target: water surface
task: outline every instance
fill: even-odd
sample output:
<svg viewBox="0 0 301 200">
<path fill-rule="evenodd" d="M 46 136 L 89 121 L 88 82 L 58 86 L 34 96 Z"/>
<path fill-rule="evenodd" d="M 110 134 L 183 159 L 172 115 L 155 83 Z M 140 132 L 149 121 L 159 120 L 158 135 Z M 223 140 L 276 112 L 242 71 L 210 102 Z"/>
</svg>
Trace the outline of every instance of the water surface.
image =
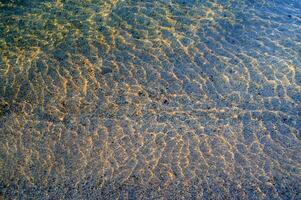
<svg viewBox="0 0 301 200">
<path fill-rule="evenodd" d="M 0 194 L 7 199 L 301 199 L 301 1 L 288 0 L 258 1 L 242 0 L 238 1 L 224 0 L 168 0 L 152 1 L 122 0 L 8 1 L 0 2 L 0 190 Z"/>
</svg>

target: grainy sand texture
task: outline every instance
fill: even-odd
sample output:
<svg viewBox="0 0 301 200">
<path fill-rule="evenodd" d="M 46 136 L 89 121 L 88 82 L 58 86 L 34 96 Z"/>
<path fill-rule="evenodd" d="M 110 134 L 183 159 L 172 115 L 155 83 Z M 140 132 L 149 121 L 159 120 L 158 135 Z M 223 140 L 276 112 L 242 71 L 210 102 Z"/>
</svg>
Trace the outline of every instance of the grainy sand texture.
<svg viewBox="0 0 301 200">
<path fill-rule="evenodd" d="M 301 0 L 74 0 L 0 0 L 0 199 L 98 199 L 102 200 L 121 199 L 164 199 L 261 200 L 301 200 Z"/>
</svg>

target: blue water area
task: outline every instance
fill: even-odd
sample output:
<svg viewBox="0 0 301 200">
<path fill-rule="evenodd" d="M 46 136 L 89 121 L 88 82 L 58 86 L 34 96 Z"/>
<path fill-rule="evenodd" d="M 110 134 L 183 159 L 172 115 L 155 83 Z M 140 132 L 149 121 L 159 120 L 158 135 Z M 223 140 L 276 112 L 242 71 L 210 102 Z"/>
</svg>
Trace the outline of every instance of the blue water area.
<svg viewBox="0 0 301 200">
<path fill-rule="evenodd" d="M 0 199 L 215 199 L 262 199 L 297 200 L 301 198 L 301 0 L 161 0 L 156 1 L 140 0 L 49 0 L 41 1 L 1 0 L 0 8 Z"/>
</svg>

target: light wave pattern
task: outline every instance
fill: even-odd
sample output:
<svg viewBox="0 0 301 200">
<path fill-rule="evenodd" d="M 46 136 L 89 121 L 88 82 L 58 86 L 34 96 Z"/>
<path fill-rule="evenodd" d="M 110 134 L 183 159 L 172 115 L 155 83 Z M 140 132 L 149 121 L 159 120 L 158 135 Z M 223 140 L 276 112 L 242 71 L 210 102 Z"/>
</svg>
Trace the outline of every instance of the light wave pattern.
<svg viewBox="0 0 301 200">
<path fill-rule="evenodd" d="M 77 0 L 34 1 L 1 1 L 0 8 L 0 195 L 9 199 L 301 199 L 301 5 L 299 1 L 282 1 L 168 0 L 153 1 L 121 0 L 108 1 L 92 0 L 83 1 Z"/>
</svg>

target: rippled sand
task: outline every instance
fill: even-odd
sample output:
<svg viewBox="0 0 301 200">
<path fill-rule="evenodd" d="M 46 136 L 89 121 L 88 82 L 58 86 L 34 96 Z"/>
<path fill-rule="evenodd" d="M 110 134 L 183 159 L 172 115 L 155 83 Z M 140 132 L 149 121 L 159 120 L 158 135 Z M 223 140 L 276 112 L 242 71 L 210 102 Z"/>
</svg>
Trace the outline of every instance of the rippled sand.
<svg viewBox="0 0 301 200">
<path fill-rule="evenodd" d="M 120 0 L 102 1 L 98 0 L 12 1 L 7 0 L 0 3 L 0 189 L 0 198 L 9 199 L 294 199 L 301 200 L 301 4 L 299 0 L 250 1 L 202 0 L 170 0 L 152 1 Z"/>
</svg>

